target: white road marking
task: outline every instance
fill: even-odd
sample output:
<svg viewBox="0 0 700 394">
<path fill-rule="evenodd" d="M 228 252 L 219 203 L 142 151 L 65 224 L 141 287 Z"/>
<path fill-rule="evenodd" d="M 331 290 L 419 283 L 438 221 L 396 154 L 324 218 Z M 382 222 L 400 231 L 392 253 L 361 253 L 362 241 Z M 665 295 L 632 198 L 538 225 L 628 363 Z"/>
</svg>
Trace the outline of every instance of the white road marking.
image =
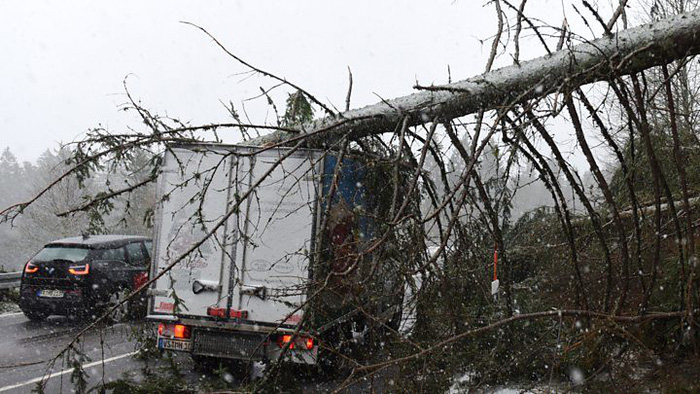
<svg viewBox="0 0 700 394">
<path fill-rule="evenodd" d="M 0 318 L 5 317 L 9 317 L 23 315 L 23 312 L 16 312 L 12 313 L 0 314 Z"/>
<path fill-rule="evenodd" d="M 121 359 L 127 357 L 131 356 L 137 353 L 139 351 L 134 351 L 129 353 L 128 353 L 101 360 L 96 361 L 88 364 L 83 365 L 83 368 L 86 369 L 99 365 L 104 364 Z M 36 383 L 44 379 L 43 375 L 42 377 L 35 378 L 27 381 L 8 386 L 0 387 L 0 392 L 2 392 L 10 390 L 28 385 Z M 52 378 L 63 375 L 73 372 L 74 368 L 70 368 L 59 372 L 51 373 L 45 380 L 47 381 Z"/>
</svg>

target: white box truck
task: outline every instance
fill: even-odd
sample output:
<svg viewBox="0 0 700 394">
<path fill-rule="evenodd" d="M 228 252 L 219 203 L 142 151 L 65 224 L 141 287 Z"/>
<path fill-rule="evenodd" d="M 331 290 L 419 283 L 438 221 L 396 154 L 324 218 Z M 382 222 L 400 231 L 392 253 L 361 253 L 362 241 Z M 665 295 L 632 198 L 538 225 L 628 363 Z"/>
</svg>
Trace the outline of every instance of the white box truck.
<svg viewBox="0 0 700 394">
<path fill-rule="evenodd" d="M 390 264 L 377 264 L 378 252 L 366 253 L 375 240 L 377 206 L 369 197 L 365 180 L 372 167 L 363 161 L 310 149 L 275 148 L 271 149 L 231 145 L 191 144 L 166 147 L 157 187 L 158 199 L 151 278 L 161 275 L 149 289 L 149 319 L 158 322 L 158 347 L 203 356 L 255 361 L 284 359 L 291 362 L 313 364 L 318 361 L 320 340 L 337 337 L 323 333 L 358 314 L 353 307 L 360 299 L 372 301 L 371 309 L 391 324 L 398 325 L 402 290 L 397 275 L 382 274 Z"/>
</svg>

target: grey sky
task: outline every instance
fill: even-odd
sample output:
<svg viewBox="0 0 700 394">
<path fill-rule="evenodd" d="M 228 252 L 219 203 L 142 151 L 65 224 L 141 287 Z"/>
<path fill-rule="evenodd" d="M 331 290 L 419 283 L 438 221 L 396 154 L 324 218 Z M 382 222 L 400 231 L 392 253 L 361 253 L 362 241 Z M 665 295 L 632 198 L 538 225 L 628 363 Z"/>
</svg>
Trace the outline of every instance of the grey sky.
<svg viewBox="0 0 700 394">
<path fill-rule="evenodd" d="M 259 86 L 271 87 L 270 81 L 239 74 L 247 70 L 225 54 L 199 31 L 178 21 L 189 21 L 204 27 L 232 51 L 254 65 L 295 82 L 325 102 L 343 108 L 347 87 L 347 66 L 352 69 L 354 80 L 352 108 L 411 93 L 416 80 L 423 84 L 447 82 L 447 65 L 456 81 L 482 72 L 496 26 L 493 6 L 482 6 L 486 1 L 457 1 L 435 0 L 400 2 L 355 1 L 351 2 L 308 1 L 119 1 L 21 1 L 0 0 L 0 134 L 0 148 L 7 146 L 22 160 L 35 160 L 41 152 L 78 138 L 84 131 L 99 124 L 115 132 L 123 132 L 125 124 L 140 129 L 139 121 L 117 109 L 125 100 L 122 83 L 125 77 L 132 94 L 149 108 L 195 124 L 229 120 L 219 100 L 233 102 L 240 110 L 243 100 L 259 93 Z M 539 0 L 528 6 L 556 26 L 562 24 L 562 1 Z M 272 117 L 262 100 L 244 103 L 254 122 L 270 121 Z M 523 53 L 524 60 L 541 53 Z M 508 56 L 502 56 L 501 65 L 508 64 Z"/>
</svg>

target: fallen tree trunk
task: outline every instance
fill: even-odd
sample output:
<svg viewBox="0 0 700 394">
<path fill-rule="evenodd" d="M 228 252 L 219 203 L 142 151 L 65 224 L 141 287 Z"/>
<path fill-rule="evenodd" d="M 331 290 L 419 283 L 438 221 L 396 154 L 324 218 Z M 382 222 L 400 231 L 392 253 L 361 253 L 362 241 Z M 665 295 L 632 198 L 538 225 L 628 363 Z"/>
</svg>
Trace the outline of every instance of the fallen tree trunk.
<svg viewBox="0 0 700 394">
<path fill-rule="evenodd" d="M 394 131 L 397 125 L 407 116 L 409 127 L 429 122 L 436 118 L 442 121 L 460 117 L 482 110 L 489 110 L 513 104 L 523 100 L 537 98 L 560 90 L 569 90 L 588 83 L 608 80 L 615 76 L 626 75 L 671 62 L 684 57 L 700 53 L 700 9 L 656 22 L 625 30 L 620 33 L 568 48 L 549 55 L 500 69 L 452 84 L 428 87 L 419 92 L 346 112 L 334 117 L 326 117 L 304 125 L 299 133 L 275 132 L 249 142 L 255 145 L 278 143 L 290 138 L 313 134 L 325 130 L 316 138 L 309 138 L 308 145 L 317 145 L 334 137 L 349 134 L 353 138 Z"/>
</svg>

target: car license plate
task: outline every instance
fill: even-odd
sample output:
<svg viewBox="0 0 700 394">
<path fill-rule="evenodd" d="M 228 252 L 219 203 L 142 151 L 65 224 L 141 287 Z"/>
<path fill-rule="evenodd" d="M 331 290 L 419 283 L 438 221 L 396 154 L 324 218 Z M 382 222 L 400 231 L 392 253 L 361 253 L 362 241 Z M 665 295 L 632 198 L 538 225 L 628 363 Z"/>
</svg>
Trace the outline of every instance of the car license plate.
<svg viewBox="0 0 700 394">
<path fill-rule="evenodd" d="M 39 297 L 50 298 L 61 298 L 64 296 L 64 292 L 61 290 L 41 290 L 37 293 Z"/>
<path fill-rule="evenodd" d="M 158 346 L 161 349 L 174 350 L 183 351 L 190 351 L 192 347 L 192 341 L 186 341 L 170 339 L 160 338 Z"/>
</svg>

